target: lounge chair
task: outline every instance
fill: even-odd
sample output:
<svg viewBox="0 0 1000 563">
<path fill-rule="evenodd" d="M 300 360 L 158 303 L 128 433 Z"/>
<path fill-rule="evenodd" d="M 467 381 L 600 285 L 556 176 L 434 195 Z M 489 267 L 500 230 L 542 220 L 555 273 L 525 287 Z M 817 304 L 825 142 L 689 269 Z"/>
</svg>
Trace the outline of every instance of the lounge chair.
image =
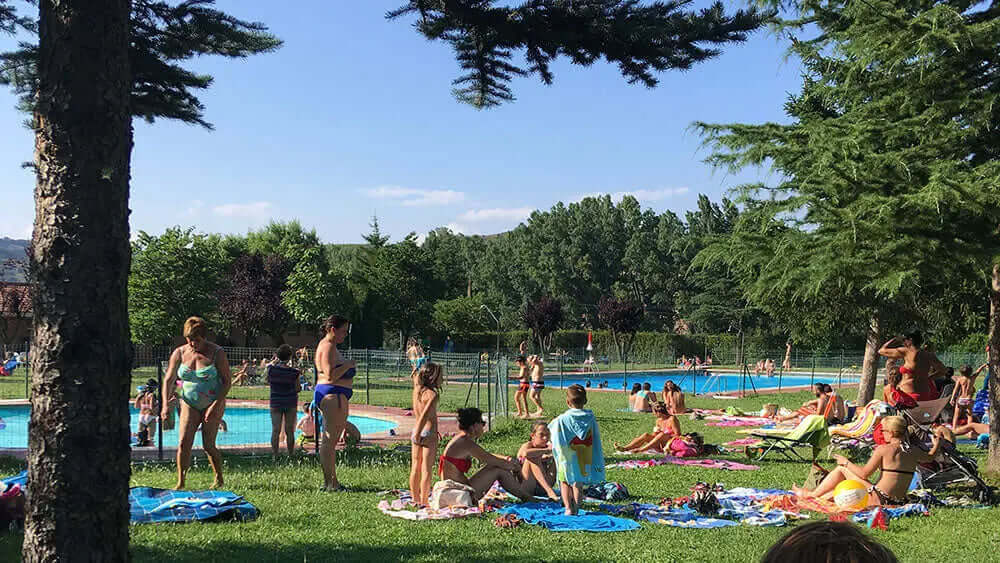
<svg viewBox="0 0 1000 563">
<path fill-rule="evenodd" d="M 748 457 L 757 461 L 762 460 L 771 452 L 782 453 L 788 460 L 807 462 L 815 460 L 819 453 L 830 441 L 830 436 L 825 418 L 819 415 L 808 415 L 794 428 L 790 430 L 773 429 L 769 430 L 759 429 L 746 432 L 751 436 L 760 439 L 764 442 L 760 446 L 747 447 L 745 451 Z M 812 451 L 811 458 L 807 459 L 797 452 L 795 448 L 808 448 Z"/>
<path fill-rule="evenodd" d="M 877 424 L 890 409 L 887 403 L 877 399 L 869 402 L 862 410 L 858 411 L 858 416 L 850 423 L 830 427 L 831 441 L 828 451 L 830 455 L 834 449 L 839 448 L 849 450 L 852 458 L 857 457 L 862 457 L 864 453 L 870 451 L 875 445 L 873 432 Z"/>
<path fill-rule="evenodd" d="M 936 400 L 928 401 L 918 402 L 916 407 L 912 407 L 906 410 L 910 421 L 925 426 L 937 421 L 941 413 L 950 401 L 950 397 L 942 397 Z"/>
</svg>

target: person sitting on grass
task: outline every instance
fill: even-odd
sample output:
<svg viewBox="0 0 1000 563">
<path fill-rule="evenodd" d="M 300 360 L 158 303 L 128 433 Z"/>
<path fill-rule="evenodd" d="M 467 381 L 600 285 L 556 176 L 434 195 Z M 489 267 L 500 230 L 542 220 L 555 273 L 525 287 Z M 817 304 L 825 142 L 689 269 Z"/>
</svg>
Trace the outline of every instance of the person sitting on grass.
<svg viewBox="0 0 1000 563">
<path fill-rule="evenodd" d="M 838 467 L 827 474 L 816 488 L 810 491 L 793 485 L 792 490 L 798 497 L 831 500 L 837 485 L 844 480 L 853 480 L 865 486 L 869 492 L 868 505 L 901 505 L 907 503 L 906 497 L 909 485 L 918 463 L 932 461 L 940 446 L 940 438 L 938 434 L 932 435 L 932 447 L 929 453 L 915 447 L 903 448 L 903 442 L 908 440 L 907 423 L 901 416 L 890 416 L 882 419 L 882 432 L 886 443 L 876 447 L 867 463 L 862 467 L 854 464 L 842 455 L 835 455 Z M 877 470 L 881 471 L 878 482 L 873 485 L 867 480 Z"/>
<path fill-rule="evenodd" d="M 632 412 L 642 412 L 641 409 L 638 409 L 635 404 L 638 399 L 639 394 L 642 390 L 642 385 L 639 383 L 634 383 L 631 389 L 628 394 L 628 400 L 629 410 Z"/>
<path fill-rule="evenodd" d="M 651 432 L 641 434 L 626 445 L 622 446 L 616 442 L 614 444 L 617 451 L 632 453 L 637 453 L 651 450 L 662 452 L 669 439 L 681 435 L 680 425 L 677 417 L 669 412 L 665 403 L 661 401 L 654 404 L 653 410 L 656 420 Z"/>
<path fill-rule="evenodd" d="M 898 563 L 898 560 L 890 550 L 867 535 L 857 526 L 848 522 L 821 521 L 798 526 L 777 541 L 761 559 L 761 563 L 792 563 L 805 562 L 842 563 Z"/>
<path fill-rule="evenodd" d="M 234 372 L 232 377 L 233 385 L 237 385 L 242 386 L 248 384 L 248 369 L 250 364 L 248 360 L 244 359 L 242 363 L 238 369 Z"/>
<path fill-rule="evenodd" d="M 665 402 L 670 413 L 676 415 L 687 413 L 688 411 L 685 405 L 685 399 L 684 394 L 680 388 L 671 380 L 667 380 L 664 384 L 661 400 Z"/>
<path fill-rule="evenodd" d="M 482 411 L 476 408 L 461 408 L 457 413 L 459 432 L 449 441 L 439 459 L 438 474 L 441 479 L 449 479 L 471 487 L 473 491 L 474 500 L 479 501 L 491 487 L 494 481 L 499 481 L 505 490 L 524 501 L 531 500 L 531 495 L 525 492 L 515 474 L 520 474 L 521 468 L 517 462 L 508 456 L 498 456 L 483 449 L 476 441 L 485 433 L 485 424 Z M 485 466 L 472 476 L 467 475 L 471 468 L 473 458 L 479 461 Z"/>
<path fill-rule="evenodd" d="M 777 417 L 777 420 L 782 422 L 797 419 L 805 416 L 823 413 L 827 413 L 834 408 L 830 405 L 825 391 L 825 383 L 814 383 L 812 389 L 815 399 L 804 402 L 800 408 L 794 413 L 784 416 Z"/>
<path fill-rule="evenodd" d="M 556 474 L 550 443 L 551 433 L 545 421 L 535 421 L 532 425 L 532 429 L 529 441 L 520 446 L 517 456 L 518 460 L 521 464 L 521 471 L 522 487 L 526 493 L 536 495 L 545 495 L 556 502 L 560 500 L 553 488 L 555 482 Z"/>
</svg>

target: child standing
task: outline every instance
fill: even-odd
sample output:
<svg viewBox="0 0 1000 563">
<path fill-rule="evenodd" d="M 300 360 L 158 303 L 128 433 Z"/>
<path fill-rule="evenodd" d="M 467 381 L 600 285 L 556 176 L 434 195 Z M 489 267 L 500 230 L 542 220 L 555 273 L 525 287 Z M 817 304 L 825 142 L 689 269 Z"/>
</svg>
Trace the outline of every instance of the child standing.
<svg viewBox="0 0 1000 563">
<path fill-rule="evenodd" d="M 414 377 L 413 410 L 416 421 L 411 436 L 411 454 L 410 489 L 417 504 L 425 506 L 429 504 L 432 476 L 439 443 L 437 412 L 440 388 L 442 383 L 442 370 L 440 365 L 433 362 L 424 362 Z"/>
<path fill-rule="evenodd" d="M 139 411 L 139 418 L 137 434 L 138 446 L 142 447 L 150 445 L 156 431 L 157 414 L 160 409 L 157 397 L 158 386 L 156 380 L 149 379 L 145 385 L 136 397 L 134 404 Z"/>
<path fill-rule="evenodd" d="M 531 368 L 531 385 L 530 398 L 538 410 L 530 414 L 530 417 L 535 418 L 542 417 L 544 413 L 541 396 L 545 387 L 544 382 L 544 363 L 541 355 L 534 355 L 527 358 Z"/>
<path fill-rule="evenodd" d="M 972 415 L 971 411 L 976 391 L 975 384 L 975 379 L 989 364 L 983 364 L 973 374 L 971 366 L 964 364 L 959 369 L 959 377 L 956 379 L 952 396 L 950 401 L 954 408 L 952 423 L 953 428 L 958 427 L 958 423 L 964 414 L 968 418 L 967 422 L 972 422 Z"/>
<path fill-rule="evenodd" d="M 519 379 L 518 388 L 515 394 L 515 406 L 517 410 L 516 418 L 527 418 L 529 414 L 527 403 L 527 396 L 530 389 L 528 371 L 527 359 L 524 355 L 516 357 L 515 362 L 519 369 Z"/>
<path fill-rule="evenodd" d="M 587 402 L 586 390 L 576 383 L 567 389 L 567 404 L 570 408 L 549 424 L 553 445 L 553 453 L 557 470 L 557 479 L 561 484 L 561 492 L 566 515 L 574 515 L 578 513 L 585 485 L 604 483 L 605 477 L 603 452 L 597 422 L 592 411 L 583 409 Z"/>
<path fill-rule="evenodd" d="M 304 415 L 297 423 L 296 430 L 303 432 L 298 439 L 298 444 L 304 448 L 305 443 L 315 441 L 315 420 L 313 416 L 310 402 L 305 402 L 301 404 Z"/>
</svg>

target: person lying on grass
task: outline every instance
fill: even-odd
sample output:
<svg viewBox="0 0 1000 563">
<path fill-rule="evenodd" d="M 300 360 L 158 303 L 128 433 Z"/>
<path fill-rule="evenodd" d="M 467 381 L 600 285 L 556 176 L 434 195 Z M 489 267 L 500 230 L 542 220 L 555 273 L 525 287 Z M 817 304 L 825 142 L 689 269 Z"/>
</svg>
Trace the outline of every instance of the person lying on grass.
<svg viewBox="0 0 1000 563">
<path fill-rule="evenodd" d="M 555 501 L 561 501 L 553 488 L 555 482 L 556 474 L 550 442 L 551 433 L 545 421 L 535 421 L 532 426 L 532 430 L 529 441 L 522 444 L 516 457 L 521 464 L 521 473 L 522 487 L 526 493 L 539 496 L 543 494 Z"/>
<path fill-rule="evenodd" d="M 531 495 L 525 492 L 515 475 L 520 473 L 521 467 L 517 462 L 508 456 L 498 456 L 486 451 L 476 441 L 485 431 L 485 423 L 482 418 L 483 414 L 478 408 L 464 408 L 457 411 L 459 431 L 447 445 L 439 459 L 438 475 L 442 479 L 449 479 L 469 486 L 473 489 L 476 502 L 490 489 L 494 481 L 499 481 L 507 492 L 525 501 L 531 499 Z M 470 470 L 473 458 L 478 460 L 485 466 L 472 476 L 466 476 Z"/>
<path fill-rule="evenodd" d="M 906 494 L 918 463 L 932 461 L 940 446 L 940 438 L 936 433 L 932 438 L 932 447 L 929 453 L 915 447 L 904 449 L 903 442 L 908 439 L 907 422 L 900 416 L 891 416 L 882 419 L 882 431 L 886 444 L 877 446 L 865 466 L 861 467 L 852 463 L 842 455 L 834 455 L 839 467 L 827 474 L 816 488 L 811 491 L 793 485 L 792 490 L 798 497 L 831 500 L 836 486 L 843 480 L 853 480 L 865 486 L 869 492 L 868 505 L 899 505 L 906 504 Z M 873 485 L 867 480 L 876 470 L 880 470 L 880 476 L 877 484 Z"/>
<path fill-rule="evenodd" d="M 627 444 L 623 446 L 616 442 L 614 444 L 617 451 L 635 453 L 651 450 L 661 453 L 671 437 L 682 435 L 677 417 L 669 413 L 665 403 L 661 401 L 653 404 L 653 413 L 656 418 L 652 431 L 640 435 Z"/>
</svg>

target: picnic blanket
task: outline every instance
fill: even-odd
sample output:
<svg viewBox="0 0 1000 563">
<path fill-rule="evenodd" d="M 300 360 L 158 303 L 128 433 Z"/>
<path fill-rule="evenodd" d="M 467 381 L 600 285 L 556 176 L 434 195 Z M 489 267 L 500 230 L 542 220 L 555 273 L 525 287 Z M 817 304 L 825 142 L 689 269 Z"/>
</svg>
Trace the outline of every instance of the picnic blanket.
<svg viewBox="0 0 1000 563">
<path fill-rule="evenodd" d="M 722 419 L 721 421 L 705 423 L 707 426 L 724 427 L 740 427 L 761 426 L 774 422 L 769 419 L 759 418 L 727 418 Z"/>
<path fill-rule="evenodd" d="M 739 463 L 726 460 L 708 459 L 684 459 L 671 456 L 667 456 L 658 459 L 636 460 L 628 460 L 608 465 L 606 469 L 616 468 L 621 469 L 639 469 L 652 467 L 669 464 L 687 466 L 695 466 L 710 469 L 741 470 L 758 470 L 758 466 Z"/>
<path fill-rule="evenodd" d="M 161 522 L 175 522 L 212 521 L 228 519 L 247 521 L 256 519 L 260 511 L 241 496 L 228 491 L 180 491 L 143 487 L 132 487 L 129 492 L 130 518 L 133 524 Z"/>
<path fill-rule="evenodd" d="M 524 503 L 506 506 L 496 511 L 501 514 L 513 514 L 530 524 L 541 526 L 551 531 L 560 532 L 576 531 L 597 532 L 619 532 L 635 530 L 640 528 L 640 524 L 633 520 L 611 516 L 606 514 L 584 510 L 580 510 L 578 515 L 567 517 L 561 504 L 551 503 Z"/>
</svg>

